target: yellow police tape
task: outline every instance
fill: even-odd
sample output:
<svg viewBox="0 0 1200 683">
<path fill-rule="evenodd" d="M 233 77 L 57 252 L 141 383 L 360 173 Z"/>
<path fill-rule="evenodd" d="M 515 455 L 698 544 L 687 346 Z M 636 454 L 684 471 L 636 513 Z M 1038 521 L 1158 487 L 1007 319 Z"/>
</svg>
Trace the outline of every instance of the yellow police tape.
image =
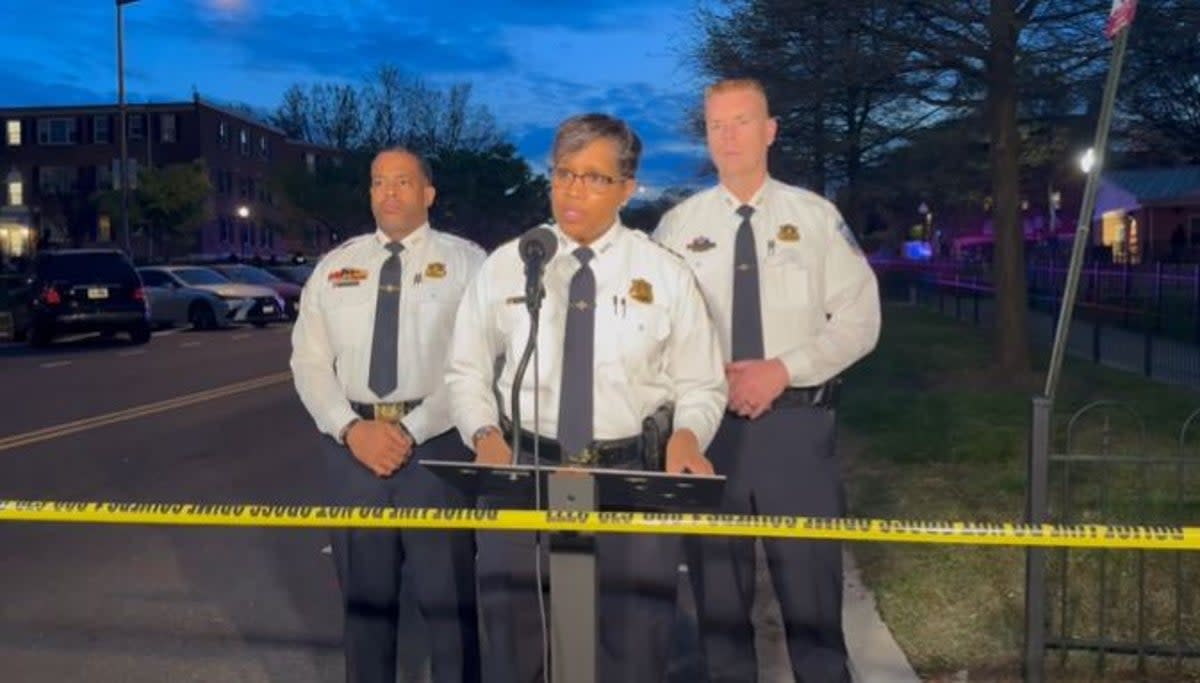
<svg viewBox="0 0 1200 683">
<path fill-rule="evenodd" d="M 1073 525 L 1036 525 L 950 521 L 911 521 L 841 518 L 834 519 L 770 515 L 547 511 L 470 509 L 400 508 L 235 504 L 83 502 L 18 500 L 0 500 L 0 521 L 21 522 L 247 527 L 332 528 L 336 527 L 508 531 L 531 531 L 676 534 L 941 544 L 1174 550 L 1200 550 L 1200 527 L 1079 524 Z"/>
</svg>

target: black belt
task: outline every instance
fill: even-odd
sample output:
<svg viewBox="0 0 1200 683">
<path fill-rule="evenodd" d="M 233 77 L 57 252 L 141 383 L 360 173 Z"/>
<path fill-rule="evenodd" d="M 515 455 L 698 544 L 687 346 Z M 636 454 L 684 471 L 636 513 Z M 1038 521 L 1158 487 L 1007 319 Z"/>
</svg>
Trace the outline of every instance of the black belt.
<svg viewBox="0 0 1200 683">
<path fill-rule="evenodd" d="M 521 429 L 519 447 L 522 453 L 533 454 L 535 437 L 539 445 L 539 459 L 549 464 L 562 464 L 589 467 L 617 467 L 633 469 L 645 469 L 641 437 L 637 436 L 613 440 L 598 440 L 577 453 L 569 454 L 564 458 L 561 446 L 558 441 Z M 506 441 L 511 443 L 512 437 L 511 425 L 506 418 L 503 422 Z"/>
<path fill-rule="evenodd" d="M 391 422 L 398 422 L 422 403 L 423 399 L 385 403 L 365 403 L 351 402 L 350 404 L 355 413 L 364 419 Z"/>
<path fill-rule="evenodd" d="M 823 384 L 811 387 L 788 387 L 779 395 L 771 405 L 771 409 L 802 407 L 813 407 L 830 408 L 835 406 L 838 394 L 838 388 L 841 382 L 840 378 L 835 378 Z"/>
</svg>

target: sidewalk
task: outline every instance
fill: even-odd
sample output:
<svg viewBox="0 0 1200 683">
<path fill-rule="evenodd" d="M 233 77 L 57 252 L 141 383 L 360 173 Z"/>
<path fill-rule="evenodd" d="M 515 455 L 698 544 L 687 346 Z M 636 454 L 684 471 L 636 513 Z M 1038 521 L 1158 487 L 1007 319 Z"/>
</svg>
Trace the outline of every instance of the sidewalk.
<svg viewBox="0 0 1200 683">
<path fill-rule="evenodd" d="M 843 625 L 851 662 L 851 673 L 855 683 L 919 683 L 919 679 L 878 614 L 873 594 L 862 583 L 851 552 L 847 551 L 844 556 L 845 570 L 843 613 Z M 765 569 L 765 560 L 759 545 L 758 556 L 758 577 L 753 621 L 755 627 L 760 666 L 759 683 L 795 683 L 790 671 L 783 634 L 782 619 Z M 695 610 L 686 575 L 681 572 L 681 625 L 677 633 L 679 652 L 686 653 L 672 662 L 668 678 L 671 683 L 702 680 L 698 655 L 691 655 L 696 651 L 695 634 Z"/>
</svg>

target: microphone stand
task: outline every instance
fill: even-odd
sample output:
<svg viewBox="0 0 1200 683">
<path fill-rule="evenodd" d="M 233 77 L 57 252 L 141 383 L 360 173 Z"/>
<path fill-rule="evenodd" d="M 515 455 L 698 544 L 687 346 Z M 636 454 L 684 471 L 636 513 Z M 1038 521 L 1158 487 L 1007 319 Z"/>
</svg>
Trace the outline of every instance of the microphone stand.
<svg viewBox="0 0 1200 683">
<path fill-rule="evenodd" d="M 522 355 L 514 373 L 513 387 L 510 398 L 510 413 L 512 417 L 513 432 L 511 438 L 512 457 L 515 465 L 519 455 L 521 427 L 520 391 L 530 360 L 537 348 L 537 340 L 540 323 L 540 309 L 546 292 L 541 282 L 541 269 L 535 270 L 527 265 L 527 281 L 525 301 L 530 317 L 530 325 L 529 334 Z M 540 448 L 540 437 L 537 432 L 539 393 L 537 385 L 537 373 L 535 369 L 534 411 L 535 427 L 533 433 L 533 452 L 535 473 L 535 509 L 543 509 L 544 505 L 540 488 L 539 454 Z"/>
<path fill-rule="evenodd" d="M 534 263 L 526 263 L 526 284 L 525 301 L 530 317 L 529 334 L 520 360 L 515 370 L 510 400 L 510 413 L 512 417 L 512 457 L 515 464 L 519 456 L 521 427 L 520 391 L 531 357 L 536 353 L 541 305 L 545 295 L 545 290 L 541 283 L 543 271 Z M 550 649 L 547 611 L 543 594 L 542 542 L 542 532 L 535 532 L 534 562 L 535 566 L 535 582 L 542 639 L 543 682 L 548 683 L 550 674 Z M 546 509 L 541 486 L 540 453 L 540 436 L 538 432 L 540 393 L 538 385 L 539 369 L 535 364 L 534 371 L 535 385 L 533 395 L 534 406 L 533 453 L 535 500 L 534 510 Z"/>
</svg>

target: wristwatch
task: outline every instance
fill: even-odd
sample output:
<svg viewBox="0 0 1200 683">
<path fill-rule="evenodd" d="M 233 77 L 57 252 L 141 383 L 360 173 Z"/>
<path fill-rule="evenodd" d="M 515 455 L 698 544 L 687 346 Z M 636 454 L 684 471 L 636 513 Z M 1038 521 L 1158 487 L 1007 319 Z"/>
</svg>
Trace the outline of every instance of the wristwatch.
<svg viewBox="0 0 1200 683">
<path fill-rule="evenodd" d="M 493 433 L 498 433 L 500 432 L 499 428 L 494 425 L 486 425 L 476 430 L 472 436 L 472 445 L 477 446 L 480 441 Z"/>
</svg>

